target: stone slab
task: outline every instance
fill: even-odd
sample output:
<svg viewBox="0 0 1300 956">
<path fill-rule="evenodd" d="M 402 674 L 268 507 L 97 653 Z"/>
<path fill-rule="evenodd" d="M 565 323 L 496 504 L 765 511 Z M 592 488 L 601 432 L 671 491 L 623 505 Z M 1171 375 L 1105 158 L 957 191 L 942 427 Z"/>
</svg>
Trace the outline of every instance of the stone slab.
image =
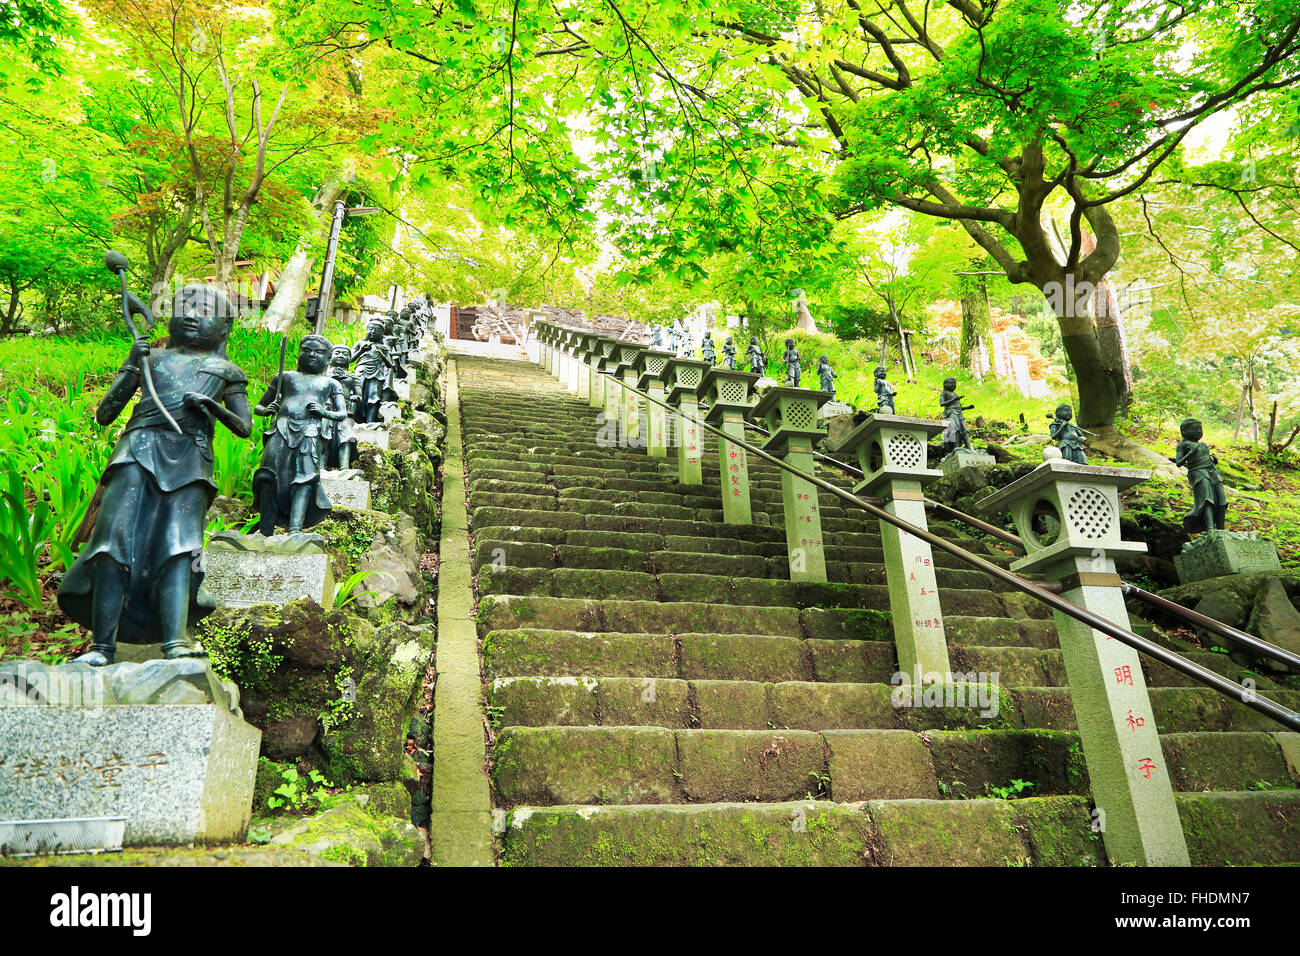
<svg viewBox="0 0 1300 956">
<path fill-rule="evenodd" d="M 204 576 L 199 592 L 200 601 L 219 607 L 243 608 L 265 603 L 281 605 L 306 597 L 327 608 L 333 605 L 334 587 L 330 556 L 322 550 L 299 550 L 293 553 L 276 550 L 276 538 L 291 538 L 295 536 L 279 536 L 262 540 L 264 550 L 237 550 L 225 547 L 215 537 L 203 553 Z M 240 536 L 254 542 L 261 536 Z"/>
<path fill-rule="evenodd" d="M 30 660 L 11 660 L 0 663 L 0 708 L 17 707 L 77 708 L 95 710 L 101 707 L 150 704 L 199 705 L 217 704 L 239 715 L 239 690 L 235 684 L 218 677 L 204 658 L 184 658 L 173 660 L 156 659 L 145 662 L 119 662 L 102 668 L 76 662 L 53 666 Z"/>
<path fill-rule="evenodd" d="M 1185 546 L 1182 552 L 1174 557 L 1174 564 L 1181 583 L 1186 584 L 1202 580 L 1233 574 L 1281 570 L 1280 560 L 1274 543 L 1247 533 L 1215 530 L 1202 535 Z"/>
<path fill-rule="evenodd" d="M 0 818 L 7 820 L 126 817 L 124 845 L 166 845 L 243 840 L 248 825 L 261 736 L 260 732 L 221 706 L 148 704 L 96 708 L 0 707 Z"/>
<path fill-rule="evenodd" d="M 939 468 L 945 476 L 953 474 L 964 467 L 973 466 L 979 468 L 988 468 L 996 465 L 996 460 L 992 455 L 967 449 L 957 448 L 939 462 Z"/>
<path fill-rule="evenodd" d="M 387 450 L 389 446 L 389 434 L 384 424 L 377 423 L 369 424 L 355 424 L 352 429 L 353 435 L 359 444 L 372 444 L 382 450 Z"/>
<path fill-rule="evenodd" d="M 354 478 L 345 480 L 321 477 L 321 485 L 333 507 L 361 510 L 370 509 L 371 493 L 370 482 L 363 479 Z"/>
</svg>

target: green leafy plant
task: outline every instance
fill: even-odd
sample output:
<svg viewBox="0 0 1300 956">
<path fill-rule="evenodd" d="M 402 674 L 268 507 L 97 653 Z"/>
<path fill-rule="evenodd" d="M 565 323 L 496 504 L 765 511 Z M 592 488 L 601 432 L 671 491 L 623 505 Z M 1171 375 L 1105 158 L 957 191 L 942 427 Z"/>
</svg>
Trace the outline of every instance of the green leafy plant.
<svg viewBox="0 0 1300 956">
<path fill-rule="evenodd" d="M 377 571 L 357 571 L 344 581 L 336 584 L 333 601 L 334 608 L 339 609 L 344 608 L 363 595 L 377 596 L 378 592 L 372 591 L 358 591 L 359 586 Z"/>
<path fill-rule="evenodd" d="M 1019 779 L 1014 779 L 1005 787 L 998 787 L 988 786 L 987 790 L 990 796 L 1004 800 L 1009 800 L 1026 795 L 1027 791 L 1034 787 L 1035 783 Z"/>
<path fill-rule="evenodd" d="M 8 469 L 0 481 L 0 577 L 8 584 L 1 592 L 12 596 L 36 612 L 43 608 L 40 560 L 43 549 L 53 534 L 54 526 L 50 507 L 45 501 L 35 501 L 29 512 L 23 478 L 16 470 Z"/>
<path fill-rule="evenodd" d="M 313 769 L 304 777 L 294 766 L 284 769 L 282 776 L 283 781 L 267 799 L 267 806 L 273 810 L 283 810 L 297 812 L 311 812 L 318 808 L 321 802 L 327 795 L 327 789 L 333 785 L 317 770 Z"/>
</svg>

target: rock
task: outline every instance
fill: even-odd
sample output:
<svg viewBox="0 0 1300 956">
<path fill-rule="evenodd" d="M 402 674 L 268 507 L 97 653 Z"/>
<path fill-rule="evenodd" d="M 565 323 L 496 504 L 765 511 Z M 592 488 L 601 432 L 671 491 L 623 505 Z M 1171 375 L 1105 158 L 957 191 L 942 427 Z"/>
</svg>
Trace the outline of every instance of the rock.
<svg viewBox="0 0 1300 956">
<path fill-rule="evenodd" d="M 357 781 L 387 781 L 404 779 L 406 734 L 433 651 L 433 629 L 393 622 L 378 629 L 367 620 L 346 610 L 326 611 L 309 602 L 297 602 L 283 608 L 219 609 L 198 628 L 219 672 L 235 676 L 244 690 L 244 708 L 249 722 L 263 731 L 262 755 L 278 761 L 308 759 L 318 764 L 333 784 L 342 786 Z"/>
<path fill-rule="evenodd" d="M 304 818 L 271 838 L 269 846 L 290 848 L 308 852 L 323 860 L 355 866 L 418 866 L 424 858 L 424 842 L 419 832 L 408 820 L 385 816 L 373 816 L 354 800 L 310 817 Z"/>
<path fill-rule="evenodd" d="M 1254 601 L 1232 588 L 1220 588 L 1205 595 L 1194 605 L 1193 610 L 1229 626 L 1240 629 L 1245 629 L 1249 621 Z"/>
<path fill-rule="evenodd" d="M 369 548 L 358 563 L 358 571 L 368 574 L 360 586 L 362 592 L 355 603 L 365 611 L 377 608 L 392 598 L 409 609 L 418 606 L 423 595 L 423 584 L 420 574 L 420 551 L 415 526 L 411 517 L 403 513 L 397 516 L 396 526 L 378 530 Z"/>
<path fill-rule="evenodd" d="M 1266 642 L 1276 645 L 1294 653 L 1300 654 L 1300 616 L 1287 594 L 1280 578 L 1270 576 L 1265 578 L 1256 594 L 1247 630 Z"/>
</svg>

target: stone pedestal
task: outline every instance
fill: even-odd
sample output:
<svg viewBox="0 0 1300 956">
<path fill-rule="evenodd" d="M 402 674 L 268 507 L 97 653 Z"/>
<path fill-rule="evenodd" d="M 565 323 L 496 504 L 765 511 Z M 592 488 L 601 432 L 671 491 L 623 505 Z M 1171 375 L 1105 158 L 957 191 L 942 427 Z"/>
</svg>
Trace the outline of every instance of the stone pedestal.
<svg viewBox="0 0 1300 956">
<path fill-rule="evenodd" d="M 389 446 L 389 432 L 383 423 L 357 423 L 352 426 L 352 433 L 358 445 L 367 444 L 372 445 L 382 450 L 387 450 Z"/>
<path fill-rule="evenodd" d="M 722 506 L 725 524 L 752 524 L 752 512 L 746 452 L 732 440 L 744 440 L 744 420 L 753 404 L 749 394 L 757 375 L 715 367 L 707 372 L 701 382 L 700 391 L 710 406 L 706 414 L 706 421 L 722 430 L 727 437 L 718 440 Z"/>
<path fill-rule="evenodd" d="M 698 486 L 702 484 L 701 430 L 696 422 L 699 416 L 698 390 L 704 375 L 711 367 L 708 363 L 684 358 L 676 358 L 669 362 L 665 371 L 668 393 L 668 402 L 678 409 L 679 414 L 672 419 L 672 443 L 676 446 L 679 469 L 679 482 L 683 485 Z"/>
<path fill-rule="evenodd" d="M 1250 533 L 1216 530 L 1202 534 L 1184 546 L 1183 551 L 1173 559 L 1181 583 L 1186 584 L 1201 580 L 1233 574 L 1281 570 L 1280 560 L 1275 545 Z"/>
<path fill-rule="evenodd" d="M 1137 651 L 1057 611 L 1054 616 L 1103 839 L 1112 864 L 1187 866 L 1190 861 Z M 1121 540 L 1119 491 L 1149 478 L 1150 471 L 1080 465 L 1052 459 L 980 503 L 986 513 L 1010 510 L 1028 555 L 1013 565 L 1014 571 L 1041 571 L 1048 580 L 1060 582 L 1062 598 L 1120 626 L 1131 628 L 1113 555 L 1146 552 L 1146 545 Z"/>
<path fill-rule="evenodd" d="M 663 402 L 666 398 L 664 374 L 667 363 L 676 356 L 670 352 L 644 348 L 638 355 L 633 367 L 637 375 L 637 387 L 651 398 Z M 646 401 L 646 412 L 648 424 L 647 451 L 649 457 L 662 458 L 667 457 L 667 411 L 653 401 Z"/>
<path fill-rule="evenodd" d="M 764 419 L 770 434 L 763 446 L 764 451 L 783 457 L 786 463 L 808 475 L 814 474 L 813 443 L 825 435 L 817 416 L 818 408 L 829 398 L 827 393 L 799 388 L 775 387 L 765 392 L 754 408 L 754 417 Z M 783 469 L 781 473 L 784 515 L 791 580 L 823 582 L 827 579 L 817 486 Z"/>
<path fill-rule="evenodd" d="M 993 456 L 986 453 L 963 448 L 956 448 L 939 462 L 939 469 L 944 476 L 951 475 L 965 467 L 972 466 L 979 468 L 989 468 L 996 464 L 996 460 Z"/>
<path fill-rule="evenodd" d="M 361 477 L 361 472 L 355 469 L 344 471 L 322 471 L 321 485 L 333 507 L 367 511 L 370 507 L 370 482 Z"/>
<path fill-rule="evenodd" d="M 213 535 L 202 556 L 204 576 L 199 592 L 200 601 L 219 607 L 243 608 L 265 603 L 283 605 L 302 598 L 309 598 L 325 608 L 333 607 L 334 585 L 330 558 L 319 535 L 307 533 L 274 535 L 268 538 L 259 534 L 247 535 L 226 531 Z"/>
<path fill-rule="evenodd" d="M 114 665 L 96 669 L 74 663 L 51 669 L 27 660 L 0 666 L 0 689 L 22 683 L 25 694 L 0 693 L 0 821 L 125 817 L 124 845 L 166 845 L 243 840 L 249 821 L 261 733 L 240 718 L 225 685 L 211 674 L 204 659 Z M 93 690 L 74 703 L 49 695 L 51 686 L 82 685 Z M 45 687 L 46 696 L 32 691 L 32 687 Z"/>
<path fill-rule="evenodd" d="M 832 400 L 824 404 L 819 410 L 818 414 L 819 418 L 826 419 L 844 416 L 852 416 L 856 411 L 852 406 L 840 401 Z"/>
<path fill-rule="evenodd" d="M 891 615 L 902 682 L 914 685 L 951 680 L 951 670 L 931 544 L 881 519 L 879 523 L 889 591 Z M 885 510 L 922 530 L 928 530 L 923 486 L 942 477 L 942 472 L 927 467 L 927 447 L 930 437 L 944 431 L 945 422 L 904 416 L 874 414 L 851 432 L 837 447 L 837 452 L 854 455 L 865 477 L 853 489 L 858 495 L 883 497 Z"/>
</svg>

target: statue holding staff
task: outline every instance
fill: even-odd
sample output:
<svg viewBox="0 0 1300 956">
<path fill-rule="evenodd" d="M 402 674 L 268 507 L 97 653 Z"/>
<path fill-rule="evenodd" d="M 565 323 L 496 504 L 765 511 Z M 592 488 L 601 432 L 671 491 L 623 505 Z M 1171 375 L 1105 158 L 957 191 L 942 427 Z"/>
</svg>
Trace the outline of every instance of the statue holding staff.
<svg viewBox="0 0 1300 956">
<path fill-rule="evenodd" d="M 134 331 L 132 313 L 153 320 L 145 303 L 125 290 L 126 258 L 110 250 L 105 264 L 123 277 L 123 312 L 135 342 L 97 409 L 95 418 L 102 426 L 115 422 L 135 394 L 142 391 L 101 479 L 102 494 L 89 539 L 60 585 L 57 602 L 69 617 L 92 631 L 92 648 L 77 659 L 94 667 L 113 663 L 118 643 L 160 644 L 165 659 L 199 656 L 189 638 L 189 627 L 214 609 L 197 603 L 206 514 L 217 490 L 214 480 L 212 443 L 217 422 L 242 439 L 251 435 L 246 374 L 226 358 L 225 349 L 236 311 L 223 291 L 201 283 L 183 286 L 174 296 L 166 349 L 151 349 L 147 337 Z"/>
<path fill-rule="evenodd" d="M 265 537 L 273 535 L 277 526 L 285 526 L 294 534 L 314 525 L 327 516 L 332 506 L 320 483 L 323 458 L 330 426 L 347 420 L 347 399 L 339 382 L 324 374 L 331 346 L 322 335 L 306 335 L 299 345 L 298 371 L 279 371 L 254 410 L 259 416 L 275 416 L 275 425 L 264 433 L 264 454 L 252 482 L 261 517 L 259 530 Z"/>
</svg>

